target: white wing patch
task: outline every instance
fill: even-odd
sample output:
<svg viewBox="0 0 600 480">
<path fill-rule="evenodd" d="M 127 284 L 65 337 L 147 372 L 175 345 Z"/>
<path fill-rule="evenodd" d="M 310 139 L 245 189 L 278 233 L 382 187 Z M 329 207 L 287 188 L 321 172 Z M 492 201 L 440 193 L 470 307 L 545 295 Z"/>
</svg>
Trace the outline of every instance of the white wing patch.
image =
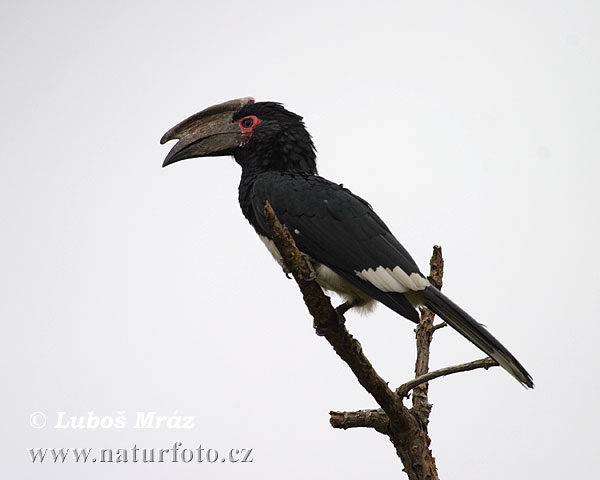
<svg viewBox="0 0 600 480">
<path fill-rule="evenodd" d="M 396 292 L 403 293 L 411 291 L 419 291 L 424 289 L 430 285 L 429 281 L 418 273 L 413 273 L 409 275 L 398 266 L 391 269 L 387 267 L 380 266 L 375 269 L 371 268 L 360 271 L 355 271 L 356 275 L 363 280 L 367 281 L 383 292 Z"/>
<path fill-rule="evenodd" d="M 375 269 L 370 268 L 359 271 L 355 271 L 356 276 L 370 283 L 383 292 L 395 292 L 404 293 L 414 291 L 421 291 L 430 285 L 429 281 L 424 277 L 418 273 L 406 274 L 398 265 L 393 269 L 386 267 L 380 266 Z M 320 264 L 317 269 L 318 280 L 323 288 L 335 291 L 341 294 L 356 294 L 359 290 L 330 269 Z M 280 253 L 272 240 L 260 234 L 259 237 L 273 257 L 283 267 L 283 261 Z"/>
</svg>

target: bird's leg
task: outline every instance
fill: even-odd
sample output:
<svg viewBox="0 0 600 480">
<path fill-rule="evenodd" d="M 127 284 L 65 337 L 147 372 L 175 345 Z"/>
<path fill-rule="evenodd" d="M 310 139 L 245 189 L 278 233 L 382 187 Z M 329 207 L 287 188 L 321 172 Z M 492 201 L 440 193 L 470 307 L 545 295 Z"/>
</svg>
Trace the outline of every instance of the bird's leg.
<svg viewBox="0 0 600 480">
<path fill-rule="evenodd" d="M 350 301 L 347 301 L 335 308 L 336 311 L 341 318 L 343 318 L 343 315 L 349 310 L 355 306 L 357 306 L 357 302 L 352 301 L 348 300 Z"/>
<path fill-rule="evenodd" d="M 344 314 L 353 307 L 358 305 L 361 302 L 357 301 L 351 301 L 349 300 L 335 308 L 337 315 L 338 319 L 337 328 L 344 326 L 346 321 Z M 315 322 L 313 322 L 313 327 L 317 335 L 322 336 L 324 335 L 324 332 L 317 326 Z"/>
</svg>

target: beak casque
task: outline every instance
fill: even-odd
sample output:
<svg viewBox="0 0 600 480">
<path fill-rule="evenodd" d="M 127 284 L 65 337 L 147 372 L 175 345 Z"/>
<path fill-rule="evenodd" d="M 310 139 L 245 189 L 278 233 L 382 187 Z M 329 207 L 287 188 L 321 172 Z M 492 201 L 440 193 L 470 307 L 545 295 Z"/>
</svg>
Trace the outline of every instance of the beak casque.
<svg viewBox="0 0 600 480">
<path fill-rule="evenodd" d="M 245 106 L 254 102 L 253 97 L 245 97 L 212 106 L 188 118 L 175 126 L 163 135 L 159 143 L 163 144 L 174 139 L 180 139 L 172 148 L 163 162 L 163 167 L 181 160 L 199 157 L 229 155 L 237 148 L 244 145 L 242 134 L 238 124 L 233 122 L 233 115 Z"/>
</svg>

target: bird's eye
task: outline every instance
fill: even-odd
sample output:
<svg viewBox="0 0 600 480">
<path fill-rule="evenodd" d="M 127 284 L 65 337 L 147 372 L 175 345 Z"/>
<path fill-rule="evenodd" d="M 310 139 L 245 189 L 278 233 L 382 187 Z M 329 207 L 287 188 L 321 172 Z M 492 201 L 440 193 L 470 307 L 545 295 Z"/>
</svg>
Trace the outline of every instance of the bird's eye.
<svg viewBox="0 0 600 480">
<path fill-rule="evenodd" d="M 241 122 L 241 126 L 245 128 L 249 128 L 253 125 L 254 121 L 252 118 L 249 117 L 244 119 Z"/>
</svg>

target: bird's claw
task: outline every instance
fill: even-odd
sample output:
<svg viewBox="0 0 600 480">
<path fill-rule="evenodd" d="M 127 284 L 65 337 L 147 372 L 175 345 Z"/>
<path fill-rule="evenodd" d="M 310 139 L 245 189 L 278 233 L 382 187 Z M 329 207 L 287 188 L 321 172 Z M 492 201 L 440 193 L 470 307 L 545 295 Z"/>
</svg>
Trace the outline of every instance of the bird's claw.
<svg viewBox="0 0 600 480">
<path fill-rule="evenodd" d="M 338 309 L 339 307 L 335 309 L 337 316 L 337 323 L 333 329 L 334 331 L 338 330 L 343 327 L 344 327 L 346 320 L 342 313 Z M 313 328 L 315 329 L 315 333 L 319 336 L 324 336 L 327 330 L 333 330 L 328 327 L 324 328 L 319 327 L 315 321 L 313 321 Z"/>
<path fill-rule="evenodd" d="M 307 255 L 303 254 L 302 254 L 305 260 L 306 260 L 306 264 L 308 268 L 308 274 L 304 273 L 303 271 L 300 278 L 305 281 L 308 282 L 314 281 L 317 277 L 317 274 L 311 260 Z"/>
<path fill-rule="evenodd" d="M 311 270 L 308 276 L 304 276 L 303 275 L 302 280 L 309 282 L 314 281 L 317 277 L 317 275 L 313 268 Z"/>
<path fill-rule="evenodd" d="M 313 281 L 317 278 L 317 274 L 316 272 L 309 263 L 310 271 L 309 269 L 308 275 L 300 274 L 299 273 L 299 278 L 304 281 L 311 282 L 309 281 Z M 287 279 L 293 279 L 292 274 L 285 264 L 282 264 L 282 269 Z"/>
</svg>

